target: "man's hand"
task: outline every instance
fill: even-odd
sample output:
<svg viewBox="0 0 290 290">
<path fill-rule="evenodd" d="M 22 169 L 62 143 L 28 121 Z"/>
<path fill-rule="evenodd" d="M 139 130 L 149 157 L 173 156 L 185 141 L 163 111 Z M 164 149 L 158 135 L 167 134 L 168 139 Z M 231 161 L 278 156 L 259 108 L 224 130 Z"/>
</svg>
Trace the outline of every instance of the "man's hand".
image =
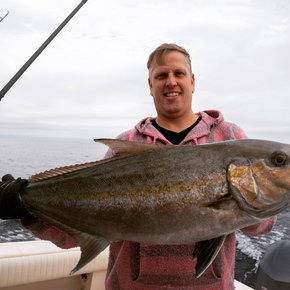
<svg viewBox="0 0 290 290">
<path fill-rule="evenodd" d="M 27 185 L 27 180 L 25 179 L 18 178 L 15 180 L 13 176 L 9 174 L 7 174 L 2 177 L 2 182 L 0 182 L 0 219 L 13 219 L 30 218 L 34 218 L 28 211 L 25 207 L 20 198 L 20 195 Z"/>
</svg>

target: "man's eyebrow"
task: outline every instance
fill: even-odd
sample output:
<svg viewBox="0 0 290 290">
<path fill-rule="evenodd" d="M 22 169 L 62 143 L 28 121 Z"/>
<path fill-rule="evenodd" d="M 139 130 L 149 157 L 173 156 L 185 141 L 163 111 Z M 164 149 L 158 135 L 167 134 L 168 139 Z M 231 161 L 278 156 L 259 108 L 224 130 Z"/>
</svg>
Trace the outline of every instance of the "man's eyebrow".
<svg viewBox="0 0 290 290">
<path fill-rule="evenodd" d="M 158 69 L 158 67 L 155 72 L 156 75 L 167 73 L 166 74 L 168 73 L 168 69 L 163 68 L 159 69 L 161 68 Z"/>
<path fill-rule="evenodd" d="M 167 74 L 169 72 L 165 70 L 159 70 L 161 71 L 157 71 L 156 74 Z"/>
</svg>

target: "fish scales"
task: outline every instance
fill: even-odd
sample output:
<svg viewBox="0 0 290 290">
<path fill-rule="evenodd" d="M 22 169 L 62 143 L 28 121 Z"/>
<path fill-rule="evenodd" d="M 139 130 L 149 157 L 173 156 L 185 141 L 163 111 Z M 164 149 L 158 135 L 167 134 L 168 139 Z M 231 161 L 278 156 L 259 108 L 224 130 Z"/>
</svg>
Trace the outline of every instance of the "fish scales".
<svg viewBox="0 0 290 290">
<path fill-rule="evenodd" d="M 172 223 L 176 224 L 176 228 L 178 232 L 180 227 L 176 221 L 184 222 L 195 217 L 204 191 L 211 192 L 216 194 L 221 191 L 222 183 L 211 182 L 212 178 L 226 181 L 226 171 L 221 175 L 219 170 L 214 167 L 206 179 L 205 170 L 209 171 L 209 163 L 204 162 L 205 154 L 193 154 L 186 146 L 179 148 L 177 155 L 175 148 L 167 148 L 126 158 L 119 159 L 83 170 L 57 177 L 45 181 L 32 184 L 30 190 L 34 187 L 37 192 L 37 198 L 34 202 L 34 206 L 44 205 L 43 210 L 48 214 L 48 207 L 55 215 L 57 211 L 59 219 L 65 219 L 67 215 L 66 211 L 60 210 L 66 207 L 66 203 L 77 211 L 79 220 L 89 219 L 96 220 L 89 232 L 93 234 L 103 235 L 108 228 L 110 233 L 119 230 L 121 220 L 124 225 L 126 220 L 135 219 L 130 221 L 131 227 L 126 226 L 126 230 L 133 228 L 134 232 L 144 228 L 145 223 L 147 227 L 146 236 L 150 233 L 160 234 L 160 226 L 166 232 L 173 232 Z M 175 242 L 187 242 L 193 238 L 189 238 Z M 208 200 L 203 197 L 203 202 L 210 202 L 210 194 Z M 69 225 L 73 227 L 76 221 L 72 220 Z M 134 237 L 123 237 L 118 238 L 134 239 Z M 52 190 L 48 183 L 53 184 Z M 107 229 L 101 230 L 106 224 Z M 105 237 L 112 240 L 112 236 Z M 195 165 L 202 161 L 200 166 Z M 79 230 L 84 229 L 82 224 Z M 168 243 L 174 243 L 171 239 Z M 47 203 L 42 202 L 45 198 Z"/>
</svg>

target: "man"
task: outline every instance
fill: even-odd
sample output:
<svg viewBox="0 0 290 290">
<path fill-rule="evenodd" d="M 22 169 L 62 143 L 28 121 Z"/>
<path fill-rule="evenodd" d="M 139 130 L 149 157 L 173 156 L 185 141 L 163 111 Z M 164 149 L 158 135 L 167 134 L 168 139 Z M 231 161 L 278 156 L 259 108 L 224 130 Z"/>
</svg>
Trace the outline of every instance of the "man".
<svg viewBox="0 0 290 290">
<path fill-rule="evenodd" d="M 194 145 L 236 139 L 246 138 L 243 130 L 234 124 L 225 122 L 222 115 L 219 111 L 209 111 L 194 113 L 191 106 L 192 98 L 195 88 L 195 79 L 192 73 L 190 57 L 187 51 L 181 47 L 174 44 L 162 44 L 150 55 L 147 66 L 149 71 L 149 81 L 150 92 L 153 98 L 157 113 L 157 118 L 146 118 L 139 122 L 133 129 L 121 134 L 116 138 L 124 140 L 152 143 L 162 146 L 168 144 Z M 235 233 L 228 235 L 218 255 L 212 264 L 200 278 L 195 278 L 195 270 L 196 260 L 192 260 L 195 243 L 180 245 L 158 245 L 142 244 L 126 241 L 113 242 L 110 247 L 110 254 L 106 282 L 107 289 L 223 289 L 234 289 Z M 65 248 L 74 246 L 75 242 L 64 233 L 43 225 L 40 221 L 31 219 L 27 212 L 26 219 L 22 218 L 22 223 L 41 239 L 49 239 L 59 246 Z M 242 229 L 245 234 L 252 236 L 269 233 L 275 222 L 275 217 L 261 223 Z M 6 181 L 2 186 L 2 196 L 19 191 L 25 186 L 25 181 L 19 179 L 14 182 L 11 176 L 6 177 Z M 105 156 L 110 158 L 115 153 L 110 149 Z M 1 217 L 1 201 L 0 203 L 0 219 Z M 17 181 L 19 186 L 14 186 Z M 19 208 L 23 207 L 19 202 Z"/>
</svg>

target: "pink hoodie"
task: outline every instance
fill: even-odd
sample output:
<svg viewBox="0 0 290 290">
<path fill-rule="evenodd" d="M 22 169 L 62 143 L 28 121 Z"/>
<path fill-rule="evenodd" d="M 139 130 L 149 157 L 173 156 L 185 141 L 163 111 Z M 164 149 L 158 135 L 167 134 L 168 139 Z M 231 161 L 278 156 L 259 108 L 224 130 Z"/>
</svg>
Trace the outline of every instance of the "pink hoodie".
<svg viewBox="0 0 290 290">
<path fill-rule="evenodd" d="M 125 241 L 115 242 L 110 245 L 110 256 L 106 282 L 106 289 L 139 289 L 137 290 L 149 289 L 212 289 L 216 290 L 221 289 L 227 290 L 234 289 L 234 276 L 235 246 L 236 242 L 235 233 L 231 233 L 226 239 L 222 247 L 220 252 L 212 264 L 200 278 L 195 278 L 195 270 L 196 260 L 192 259 L 195 243 L 183 245 L 155 245 L 141 244 Z M 243 139 L 247 137 L 241 128 L 231 123 L 225 122 L 222 115 L 219 111 L 204 111 L 196 115 L 203 117 L 197 126 L 193 128 L 182 142 L 181 145 L 193 145 L 217 142 L 234 139 Z M 151 122 L 153 118 L 146 118 L 137 124 L 134 129 L 125 132 L 118 136 L 117 139 L 141 142 L 152 143 L 159 145 L 171 144 L 158 130 L 153 126 Z M 276 221 L 276 217 L 258 224 L 241 230 L 245 233 L 250 236 L 265 234 L 270 232 Z M 106 153 L 106 158 L 111 157 L 114 153 L 110 150 Z"/>
<path fill-rule="evenodd" d="M 235 246 L 236 242 L 235 233 L 228 235 L 218 255 L 212 264 L 199 279 L 195 278 L 195 270 L 196 260 L 192 259 L 195 243 L 180 245 L 158 245 L 142 244 L 126 241 L 113 242 L 110 246 L 110 254 L 106 280 L 105 284 L 107 289 L 118 290 L 136 289 L 140 290 L 147 289 L 212 289 L 217 290 L 222 289 L 227 290 L 234 289 L 234 276 Z M 217 142 L 234 139 L 243 139 L 247 137 L 241 128 L 231 123 L 225 122 L 222 115 L 219 111 L 206 111 L 196 114 L 203 119 L 188 134 L 181 144 L 184 145 L 193 145 Z M 117 139 L 149 143 L 153 143 L 161 146 L 170 143 L 151 123 L 153 118 L 146 118 L 139 122 L 134 129 L 125 132 L 118 136 Z M 53 229 L 39 221 L 29 225 L 24 225 L 34 233 L 38 238 L 50 240 L 57 245 L 63 248 L 68 248 L 76 245 L 74 240 L 61 231 Z M 274 217 L 255 225 L 242 229 L 244 233 L 250 236 L 260 235 L 269 233 L 275 224 L 276 217 Z M 114 155 L 113 151 L 109 149 L 105 157 L 108 158 Z"/>
</svg>

